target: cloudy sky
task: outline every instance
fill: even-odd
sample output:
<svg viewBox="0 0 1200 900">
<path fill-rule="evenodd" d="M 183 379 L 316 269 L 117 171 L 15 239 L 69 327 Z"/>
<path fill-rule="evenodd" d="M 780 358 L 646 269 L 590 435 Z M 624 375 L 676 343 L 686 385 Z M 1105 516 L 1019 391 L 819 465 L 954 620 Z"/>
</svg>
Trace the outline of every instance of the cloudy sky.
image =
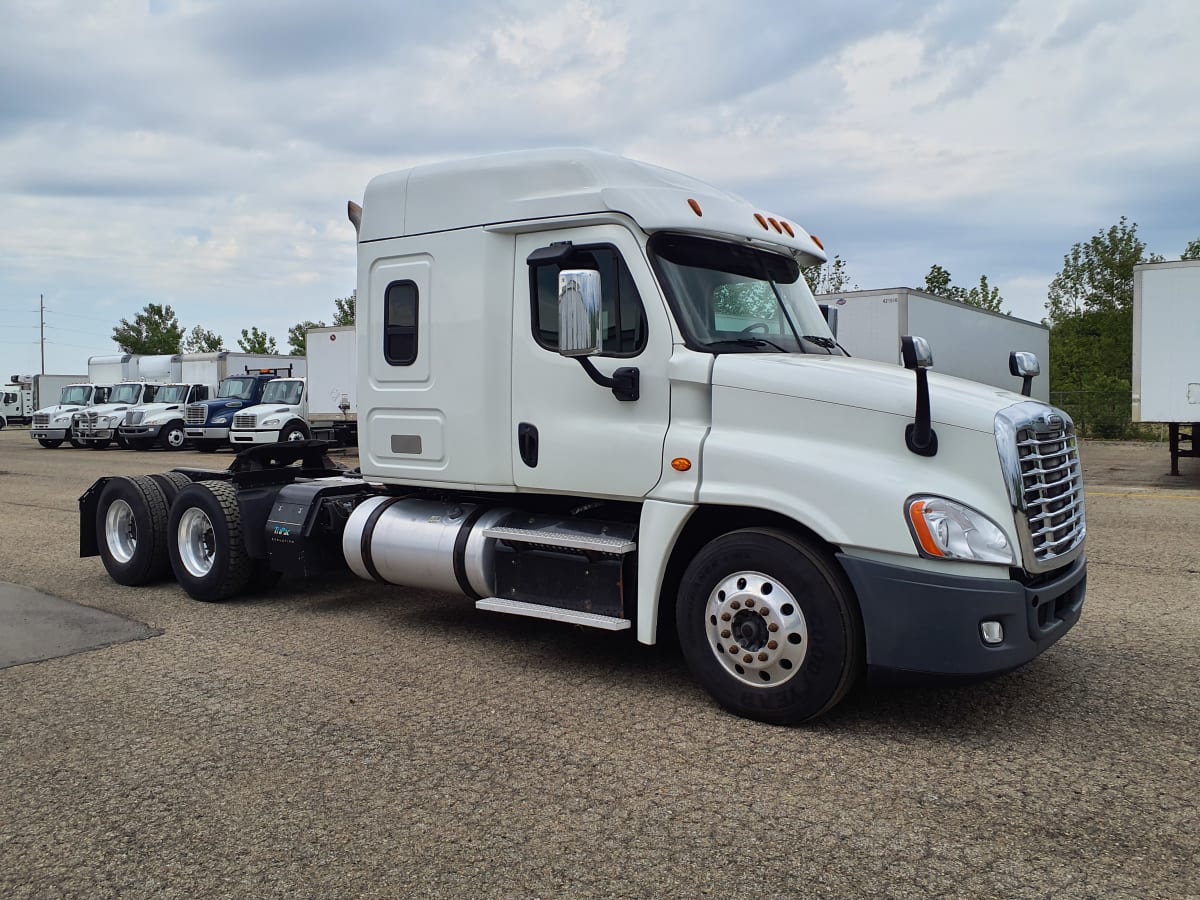
<svg viewBox="0 0 1200 900">
<path fill-rule="evenodd" d="M 287 327 L 303 319 L 331 319 L 334 300 L 355 288 L 353 229 L 343 212 L 372 175 L 421 162 L 529 147 L 590 146 L 668 166 L 717 184 L 804 225 L 844 259 L 861 289 L 920 285 L 935 262 L 968 287 L 985 272 L 1017 316 L 1040 320 L 1047 286 L 1070 247 L 1128 215 L 1153 251 L 1174 259 L 1200 231 L 1200 5 L 1193 0 L 796 2 L 691 0 L 500 0 L 428 3 L 363 0 L 338 4 L 313 0 L 0 0 L 0 375 L 39 370 L 38 294 L 45 295 L 47 372 L 84 372 L 88 355 L 115 352 L 110 329 L 151 302 L 171 304 L 185 328 L 199 324 L 221 333 L 232 350 L 243 327 L 260 326 L 286 347 Z"/>
</svg>

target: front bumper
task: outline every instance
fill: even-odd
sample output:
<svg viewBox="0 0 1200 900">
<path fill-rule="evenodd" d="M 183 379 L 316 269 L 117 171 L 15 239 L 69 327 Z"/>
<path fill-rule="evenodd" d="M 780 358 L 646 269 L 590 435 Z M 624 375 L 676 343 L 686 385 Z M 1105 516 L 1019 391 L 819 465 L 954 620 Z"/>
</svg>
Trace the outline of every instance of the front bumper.
<svg viewBox="0 0 1200 900">
<path fill-rule="evenodd" d="M 965 578 L 870 561 L 839 554 L 838 558 L 856 590 L 863 619 L 868 667 L 875 680 L 920 680 L 932 676 L 973 680 L 1001 674 L 1024 665 L 1060 639 L 1079 620 L 1086 589 L 1086 558 L 1082 558 L 1030 587 L 1014 580 Z M 983 643 L 980 623 L 997 620 L 1003 626 L 1003 640 L 995 646 Z"/>
<path fill-rule="evenodd" d="M 77 427 L 74 430 L 74 435 L 76 439 L 84 441 L 95 440 L 112 440 L 116 435 L 116 429 L 110 428 L 99 428 Z"/>
<path fill-rule="evenodd" d="M 232 444 L 266 444 L 279 442 L 280 429 L 262 430 L 239 430 L 230 430 L 229 438 Z"/>
<path fill-rule="evenodd" d="M 31 438 L 35 440 L 65 440 L 69 435 L 69 430 L 64 428 L 47 428 L 35 427 L 30 432 Z"/>
<path fill-rule="evenodd" d="M 184 428 L 187 437 L 191 439 L 208 440 L 219 440 L 223 441 L 228 439 L 231 430 L 227 426 L 217 427 L 203 427 L 189 426 Z"/>
<path fill-rule="evenodd" d="M 138 440 L 141 439 L 152 439 L 158 436 L 162 428 L 162 424 L 144 424 L 135 426 L 121 425 L 118 430 L 121 436 L 130 439 Z"/>
</svg>

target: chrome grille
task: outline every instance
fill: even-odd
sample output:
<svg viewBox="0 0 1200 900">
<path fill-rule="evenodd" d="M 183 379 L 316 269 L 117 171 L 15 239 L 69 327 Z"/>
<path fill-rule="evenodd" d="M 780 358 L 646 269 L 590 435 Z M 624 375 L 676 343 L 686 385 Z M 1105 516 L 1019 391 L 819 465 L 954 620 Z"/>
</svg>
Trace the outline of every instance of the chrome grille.
<svg viewBox="0 0 1200 900">
<path fill-rule="evenodd" d="M 207 406 L 200 404 L 193 404 L 186 407 L 186 424 L 191 425 L 200 426 L 205 424 L 207 410 Z"/>
<path fill-rule="evenodd" d="M 1079 554 L 1086 534 L 1083 479 L 1074 424 L 1066 413 L 1039 404 L 1023 403 L 1003 412 L 997 419 L 997 439 L 1001 446 L 1001 458 L 1006 464 L 1026 568 L 1038 572 L 1055 569 Z"/>
<path fill-rule="evenodd" d="M 141 425 L 145 415 L 144 411 L 135 411 L 131 410 L 126 413 L 124 425 Z"/>
<path fill-rule="evenodd" d="M 45 428 L 49 426 L 50 420 L 50 415 L 48 414 L 39 413 L 33 416 L 33 427 L 38 428 Z"/>
<path fill-rule="evenodd" d="M 234 416 L 233 420 L 232 427 L 236 429 L 253 429 L 256 425 L 256 416 L 253 414 L 239 414 Z"/>
</svg>

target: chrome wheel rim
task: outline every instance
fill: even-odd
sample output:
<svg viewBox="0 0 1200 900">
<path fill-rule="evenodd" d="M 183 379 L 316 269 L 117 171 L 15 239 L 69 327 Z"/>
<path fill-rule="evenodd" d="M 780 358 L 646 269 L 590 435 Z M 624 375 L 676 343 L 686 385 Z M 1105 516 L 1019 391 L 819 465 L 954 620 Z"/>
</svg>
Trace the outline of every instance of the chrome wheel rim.
<svg viewBox="0 0 1200 900">
<path fill-rule="evenodd" d="M 133 558 L 137 544 L 136 524 L 132 509 L 126 501 L 117 498 L 109 505 L 105 518 L 105 538 L 108 549 L 114 560 L 125 565 Z"/>
<path fill-rule="evenodd" d="M 177 534 L 179 556 L 184 567 L 192 577 L 202 578 L 212 570 L 215 559 L 215 535 L 211 520 L 202 510 L 192 507 L 186 510 L 180 518 Z"/>
<path fill-rule="evenodd" d="M 288 436 L 288 441 L 300 441 L 305 439 L 303 432 L 298 430 L 291 432 Z"/>
<path fill-rule="evenodd" d="M 177 449 L 183 446 L 186 436 L 183 429 L 172 429 L 167 432 L 167 444 L 173 449 Z"/>
<path fill-rule="evenodd" d="M 799 672 L 806 656 L 809 639 L 805 617 L 791 592 L 776 579 L 756 571 L 742 571 L 730 575 L 717 584 L 710 595 L 706 608 L 706 628 L 711 650 L 723 668 L 738 681 L 757 688 L 775 687 L 787 682 Z"/>
</svg>

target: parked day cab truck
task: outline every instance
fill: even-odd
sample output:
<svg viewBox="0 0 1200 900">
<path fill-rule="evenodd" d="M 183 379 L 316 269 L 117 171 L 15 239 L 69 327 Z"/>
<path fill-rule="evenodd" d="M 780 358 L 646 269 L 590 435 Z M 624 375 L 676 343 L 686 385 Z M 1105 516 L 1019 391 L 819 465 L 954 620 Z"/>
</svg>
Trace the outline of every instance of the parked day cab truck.
<svg viewBox="0 0 1200 900">
<path fill-rule="evenodd" d="M 55 449 L 68 440 L 76 447 L 84 446 L 72 434 L 74 416 L 92 406 L 105 403 L 112 389 L 112 385 L 92 384 L 84 376 L 78 382 L 64 386 L 56 404 L 36 409 L 29 435 L 44 448 Z"/>
<path fill-rule="evenodd" d="M 228 445 L 232 420 L 236 414 L 261 402 L 264 389 L 271 380 L 283 376 L 302 376 L 305 372 L 304 360 L 289 356 L 240 354 L 227 354 L 224 360 L 228 375 L 221 380 L 215 397 L 188 405 L 185 412 L 185 434 L 201 452 L 212 452 Z"/>
<path fill-rule="evenodd" d="M 258 587 L 271 572 L 304 576 L 344 565 L 364 579 L 471 596 L 479 609 L 631 633 L 647 645 L 673 627 L 693 674 L 718 702 L 739 714 L 772 722 L 806 721 L 833 707 L 862 673 L 979 678 L 1025 665 L 1067 632 L 1080 616 L 1085 584 L 1083 489 L 1072 421 L 1064 412 L 1006 390 L 928 373 L 929 346 L 905 336 L 906 368 L 842 355 L 800 271 L 826 258 L 820 244 L 795 223 L 694 179 L 630 160 L 588 151 L 537 151 L 419 167 L 375 178 L 350 213 L 358 233 L 357 329 L 361 475 L 334 469 L 317 441 L 245 449 L 225 472 L 179 470 L 155 477 L 99 479 L 81 498 L 81 554 L 98 555 L 117 582 L 137 585 L 171 572 L 193 598 L 215 602 Z M 717 326 L 718 316 L 751 303 L 758 317 L 736 331 Z"/>
</svg>

